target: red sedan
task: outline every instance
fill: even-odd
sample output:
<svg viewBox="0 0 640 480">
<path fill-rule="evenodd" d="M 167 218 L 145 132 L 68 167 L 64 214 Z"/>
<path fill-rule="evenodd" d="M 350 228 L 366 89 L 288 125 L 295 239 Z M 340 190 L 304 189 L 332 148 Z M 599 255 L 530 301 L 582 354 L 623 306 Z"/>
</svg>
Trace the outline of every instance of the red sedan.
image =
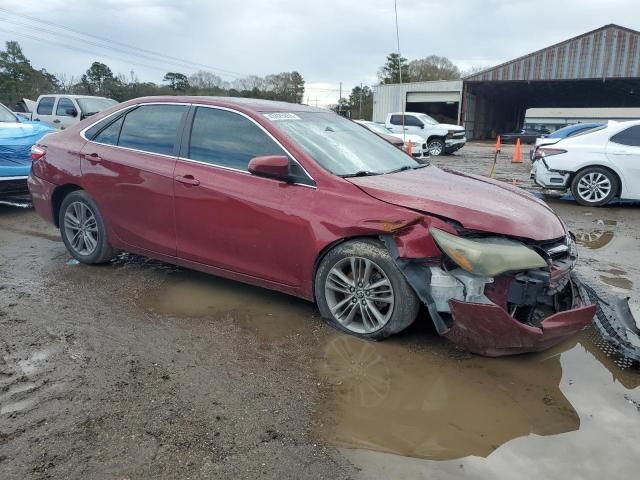
<svg viewBox="0 0 640 480">
<path fill-rule="evenodd" d="M 380 137 L 331 112 L 301 105 L 256 100 L 209 97 L 154 97 L 128 101 L 56 134 L 47 135 L 33 149 L 33 163 L 29 184 L 35 208 L 42 217 L 58 226 L 67 249 L 79 261 L 90 264 L 108 262 L 118 250 L 133 252 L 176 264 L 295 295 L 316 302 L 323 317 L 340 330 L 369 339 L 382 339 L 407 328 L 416 318 L 423 302 L 440 334 L 472 351 L 492 356 L 544 349 L 574 333 L 592 320 L 595 309 L 583 296 L 572 271 L 576 260 L 575 243 L 560 219 L 542 202 L 519 189 L 496 181 L 421 164 Z"/>
</svg>

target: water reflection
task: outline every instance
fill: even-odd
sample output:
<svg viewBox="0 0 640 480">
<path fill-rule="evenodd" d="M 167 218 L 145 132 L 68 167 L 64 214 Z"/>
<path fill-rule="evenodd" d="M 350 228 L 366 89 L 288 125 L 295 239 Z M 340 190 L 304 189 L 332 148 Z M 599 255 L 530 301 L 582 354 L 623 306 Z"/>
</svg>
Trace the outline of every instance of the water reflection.
<svg viewBox="0 0 640 480">
<path fill-rule="evenodd" d="M 442 351 L 411 351 L 398 342 L 371 343 L 345 336 L 339 336 L 330 341 L 325 350 L 325 360 L 321 367 L 321 376 L 332 386 L 333 398 L 327 408 L 326 417 L 331 419 L 325 426 L 324 436 L 336 446 L 368 449 L 411 457 L 434 459 L 448 459 L 471 455 L 486 456 L 508 440 L 528 434 L 552 435 L 579 429 L 579 417 L 559 388 L 562 372 L 557 349 L 541 354 L 495 360 L 474 356 L 462 361 L 453 360 Z"/>
<path fill-rule="evenodd" d="M 613 239 L 615 235 L 613 227 L 617 226 L 617 221 L 609 219 L 598 219 L 593 221 L 594 226 L 590 229 L 579 229 L 575 231 L 576 239 L 578 244 L 589 249 L 594 250 L 602 248 L 610 243 Z"/>
</svg>

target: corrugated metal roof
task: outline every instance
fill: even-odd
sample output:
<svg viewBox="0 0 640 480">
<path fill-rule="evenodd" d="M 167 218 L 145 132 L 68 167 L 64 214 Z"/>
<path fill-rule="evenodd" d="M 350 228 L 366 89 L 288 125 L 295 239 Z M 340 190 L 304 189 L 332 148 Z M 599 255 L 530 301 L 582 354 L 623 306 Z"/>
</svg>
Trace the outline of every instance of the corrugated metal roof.
<svg viewBox="0 0 640 480">
<path fill-rule="evenodd" d="M 640 77 L 640 32 L 616 25 L 610 24 L 546 48 L 469 76 L 464 78 L 465 81 L 523 81 L 614 78 Z"/>
</svg>

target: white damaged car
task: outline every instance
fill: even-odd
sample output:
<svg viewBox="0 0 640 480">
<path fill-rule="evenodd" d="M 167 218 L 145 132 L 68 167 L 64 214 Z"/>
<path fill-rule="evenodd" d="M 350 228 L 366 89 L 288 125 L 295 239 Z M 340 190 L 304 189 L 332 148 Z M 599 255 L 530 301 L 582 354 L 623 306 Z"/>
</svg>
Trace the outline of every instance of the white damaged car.
<svg viewBox="0 0 640 480">
<path fill-rule="evenodd" d="M 606 125 L 590 130 L 585 133 L 562 139 L 553 144 L 540 146 L 535 153 L 532 175 L 536 183 L 546 190 L 561 193 L 570 191 L 579 204 L 593 207 L 606 205 L 614 198 L 629 200 L 640 200 L 640 121 L 617 122 L 611 121 Z"/>
</svg>

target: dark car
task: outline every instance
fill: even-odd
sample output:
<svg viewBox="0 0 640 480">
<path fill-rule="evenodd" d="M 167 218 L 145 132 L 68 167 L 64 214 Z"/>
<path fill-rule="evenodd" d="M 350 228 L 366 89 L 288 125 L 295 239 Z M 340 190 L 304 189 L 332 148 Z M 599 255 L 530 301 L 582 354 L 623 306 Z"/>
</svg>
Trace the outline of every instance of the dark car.
<svg viewBox="0 0 640 480">
<path fill-rule="evenodd" d="M 553 144 L 562 139 L 585 133 L 590 130 L 603 126 L 603 123 L 579 123 L 577 124 L 571 125 L 561 128 L 550 134 L 537 139 L 534 146 L 530 150 L 530 161 L 534 160 L 536 149 L 541 146 Z"/>
<path fill-rule="evenodd" d="M 502 143 L 515 143 L 518 138 L 520 139 L 521 143 L 534 144 L 537 138 L 539 138 L 544 135 L 548 135 L 550 132 L 546 129 L 540 129 L 524 128 L 516 132 L 503 133 L 500 135 Z"/>
<path fill-rule="evenodd" d="M 42 217 L 59 227 L 66 248 L 80 263 L 95 264 L 108 262 L 120 249 L 315 301 L 323 317 L 337 329 L 366 339 L 382 339 L 408 328 L 416 318 L 424 302 L 438 333 L 470 351 L 493 356 L 541 350 L 558 343 L 591 322 L 596 308 L 584 296 L 573 271 L 577 257 L 574 241 L 561 220 L 546 204 L 525 191 L 499 181 L 441 169 L 417 161 L 377 135 L 331 112 L 302 105 L 239 98 L 170 96 L 134 99 L 42 139 L 33 149 L 34 160 L 29 182 L 35 208 Z"/>
</svg>

